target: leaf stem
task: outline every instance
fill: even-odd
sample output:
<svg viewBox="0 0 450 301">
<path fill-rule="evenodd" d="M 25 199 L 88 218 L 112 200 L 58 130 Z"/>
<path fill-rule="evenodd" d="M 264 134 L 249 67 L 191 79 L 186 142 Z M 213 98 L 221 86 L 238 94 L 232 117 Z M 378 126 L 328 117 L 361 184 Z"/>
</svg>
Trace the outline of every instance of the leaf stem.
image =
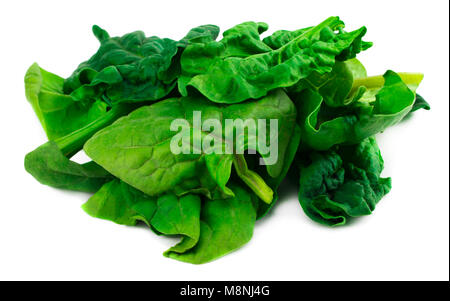
<svg viewBox="0 0 450 301">
<path fill-rule="evenodd" d="M 362 78 L 358 78 L 354 80 L 350 95 L 356 91 L 359 87 L 364 86 L 368 89 L 374 89 L 383 87 L 385 81 L 383 75 L 374 76 Z M 412 90 L 415 91 L 418 86 L 423 78 L 423 74 L 419 73 L 397 73 L 405 84 Z"/>
<path fill-rule="evenodd" d="M 118 118 L 128 113 L 130 110 L 129 106 L 123 105 L 117 105 L 110 110 L 102 116 L 94 121 L 79 129 L 63 137 L 59 138 L 54 141 L 58 146 L 62 153 L 69 158 L 81 150 L 85 142 L 93 135 L 98 131 L 114 122 Z"/>
<path fill-rule="evenodd" d="M 233 164 L 238 175 L 253 192 L 264 202 L 268 204 L 272 203 L 273 195 L 273 191 L 264 181 L 258 174 L 253 171 L 248 169 L 247 164 L 245 160 L 244 155 L 240 154 L 233 155 Z"/>
</svg>

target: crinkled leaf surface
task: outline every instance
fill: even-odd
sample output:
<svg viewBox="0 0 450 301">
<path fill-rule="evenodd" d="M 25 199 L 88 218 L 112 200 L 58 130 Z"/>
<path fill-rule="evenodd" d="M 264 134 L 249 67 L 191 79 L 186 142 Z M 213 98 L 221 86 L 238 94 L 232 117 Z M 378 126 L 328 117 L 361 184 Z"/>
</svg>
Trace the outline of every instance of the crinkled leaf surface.
<svg viewBox="0 0 450 301">
<path fill-rule="evenodd" d="M 361 40 L 366 31 L 364 27 L 352 32 L 344 32 L 344 22 L 333 16 L 317 26 L 290 31 L 280 30 L 263 39 L 259 36 L 268 29 L 268 24 L 260 22 L 245 22 L 225 31 L 222 40 L 215 41 L 219 31 L 217 26 L 207 25 L 194 28 L 180 41 L 150 37 L 139 31 L 115 38 L 96 25 L 93 30 L 100 43 L 97 53 L 77 68 L 66 81 L 34 64 L 28 69 L 25 79 L 26 95 L 50 140 L 26 156 L 25 168 L 41 183 L 55 187 L 96 193 L 82 206 L 89 215 L 127 225 L 144 222 L 158 235 L 180 236 L 181 240 L 163 254 L 167 257 L 195 264 L 208 262 L 239 248 L 251 239 L 256 219 L 263 217 L 275 203 L 279 186 L 291 167 L 298 167 L 300 176 L 299 201 L 306 214 L 315 221 L 330 226 L 342 225 L 355 217 L 370 214 L 380 200 L 391 188 L 390 178 L 380 178 L 383 167 L 383 160 L 373 135 L 400 121 L 412 112 L 421 108 L 429 110 L 429 104 L 415 92 L 423 76 L 419 74 L 386 72 L 383 76 L 368 77 L 364 67 L 354 56 L 373 45 Z M 219 142 L 212 150 L 230 148 L 224 125 L 225 119 L 278 120 L 278 131 L 269 134 L 266 144 L 273 138 L 278 145 L 278 161 L 267 166 L 260 165 L 260 159 L 269 160 L 248 132 L 240 133 L 246 154 L 205 152 L 200 143 L 209 137 L 219 137 Z M 175 154 L 170 149 L 171 140 L 179 133 L 170 130 L 174 119 L 186 119 L 190 141 L 188 145 L 191 152 Z M 222 130 L 218 133 L 194 123 L 194 110 L 201 114 L 202 120 L 218 120 Z M 90 139 L 83 148 L 95 160 L 82 165 L 68 159 Z M 155 101 L 170 97 L 178 97 L 175 86 L 184 97 Z M 129 116 L 116 120 L 132 111 Z"/>
<path fill-rule="evenodd" d="M 244 22 L 233 27 L 227 30 L 223 33 L 223 39 L 219 41 L 196 41 L 188 46 L 183 52 L 181 58 L 182 75 L 178 81 L 178 88 L 182 95 L 187 95 L 186 86 L 193 77 L 204 73 L 208 70 L 210 66 L 214 64 L 217 59 L 223 59 L 231 57 L 240 57 L 244 58 L 251 55 L 267 52 L 272 49 L 260 40 L 260 34 L 268 29 L 268 24 L 260 22 Z"/>
<path fill-rule="evenodd" d="M 310 162 L 300 168 L 300 182 L 299 201 L 306 214 L 315 221 L 330 226 L 344 225 L 349 218 L 371 214 L 379 200 L 391 189 L 391 178 L 381 178 L 380 174 L 383 169 L 383 160 L 374 138 L 370 137 L 353 146 L 341 146 L 325 152 L 310 152 Z"/>
<path fill-rule="evenodd" d="M 311 29 L 313 27 L 306 27 L 308 28 L 304 28 L 292 31 L 284 30 L 280 30 L 276 31 L 271 35 L 263 39 L 263 42 L 273 49 L 274 50 L 278 49 L 287 44 L 294 39 L 299 36 L 303 34 L 307 31 Z"/>
<path fill-rule="evenodd" d="M 87 61 L 82 63 L 64 83 L 64 91 L 71 94 L 75 98 L 83 101 L 103 95 L 111 102 L 129 102 L 161 99 L 169 94 L 171 90 L 175 87 L 179 63 L 177 53 L 187 45 L 191 40 L 201 42 L 212 40 L 218 36 L 219 28 L 213 25 L 205 25 L 193 29 L 179 42 L 173 40 L 154 36 L 148 37 L 141 31 L 132 32 L 121 37 L 110 37 L 106 31 L 97 26 L 93 26 L 93 32 L 101 44 L 96 54 Z"/>
<path fill-rule="evenodd" d="M 294 86 L 288 89 L 289 94 L 294 94 L 306 89 L 310 89 L 321 95 L 325 104 L 331 107 L 343 106 L 352 102 L 362 97 L 362 95 L 366 90 L 366 88 L 362 87 L 353 93 L 353 95 L 349 97 L 350 92 L 352 91 L 354 79 L 353 76 L 354 72 L 362 72 L 362 70 L 357 70 L 358 66 L 354 61 L 357 59 L 353 59 L 343 62 L 337 61 L 331 71 L 332 72 L 321 74 L 317 72 L 312 72 L 311 75 Z"/>
<path fill-rule="evenodd" d="M 352 57 L 369 46 L 369 44 L 360 42 L 366 31 L 365 27 L 349 33 L 342 31 L 343 23 L 336 17 L 331 17 L 320 24 L 304 32 L 278 49 L 243 57 L 236 56 L 222 57 L 212 53 L 208 56 L 215 58 L 213 63 L 203 64 L 198 62 L 199 67 L 205 67 L 201 74 L 195 75 L 188 81 L 184 80 L 187 86 L 192 86 L 212 101 L 222 103 L 236 103 L 252 98 L 258 98 L 264 96 L 271 90 L 281 87 L 289 87 L 309 76 L 314 70 L 320 74 L 330 72 L 335 63 L 335 57 L 345 60 Z M 185 51 L 191 56 L 183 55 L 181 61 L 182 67 L 194 65 L 192 52 L 189 45 Z M 183 94 L 188 90 L 180 89 Z"/>
</svg>

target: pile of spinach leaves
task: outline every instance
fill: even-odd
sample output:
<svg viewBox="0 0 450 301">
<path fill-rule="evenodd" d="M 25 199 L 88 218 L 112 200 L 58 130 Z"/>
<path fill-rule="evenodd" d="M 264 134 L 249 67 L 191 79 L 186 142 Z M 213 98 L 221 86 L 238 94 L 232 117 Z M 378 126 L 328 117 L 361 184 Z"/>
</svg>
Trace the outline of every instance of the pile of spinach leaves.
<svg viewBox="0 0 450 301">
<path fill-rule="evenodd" d="M 277 188 L 286 176 L 297 178 L 299 185 L 299 201 L 306 215 L 318 222 L 330 226 L 343 225 L 350 219 L 370 214 L 380 200 L 391 189 L 391 180 L 380 176 L 384 163 L 377 145 L 374 135 L 399 122 L 412 112 L 421 108 L 429 109 L 428 103 L 415 92 L 423 76 L 419 74 L 387 72 L 383 75 L 368 77 L 364 66 L 355 58 L 358 53 L 371 47 L 373 43 L 362 41 L 366 27 L 349 32 L 344 30 L 344 23 L 337 17 L 330 17 L 318 25 L 293 31 L 280 30 L 264 38 L 260 37 L 268 28 L 266 23 L 245 22 L 225 31 L 218 42 L 219 28 L 211 24 L 193 28 L 179 41 L 154 36 L 148 37 L 140 31 L 113 38 L 97 25 L 92 29 L 100 44 L 98 51 L 88 60 L 80 64 L 68 78 L 64 79 L 33 64 L 25 75 L 26 95 L 50 140 L 25 156 L 25 169 L 40 182 L 53 187 L 94 193 L 82 207 L 89 215 L 125 225 L 133 225 L 143 222 L 158 235 L 174 235 L 182 237 L 180 242 L 165 252 L 165 256 L 189 263 L 205 263 L 239 248 L 251 239 L 255 222 L 270 210 L 278 198 Z M 203 138 L 211 133 L 195 126 L 193 120 L 194 111 L 200 111 L 205 118 L 216 118 L 223 126 L 225 119 L 277 120 L 278 159 L 274 164 L 260 166 L 257 159 L 266 160 L 260 150 L 224 154 L 199 152 L 174 154 L 170 148 L 170 141 L 176 133 L 171 128 L 172 120 L 184 117 L 189 123 L 190 136 Z M 93 160 L 82 165 L 69 159 L 82 149 Z M 251 138 L 244 132 L 243 144 L 248 145 Z"/>
</svg>

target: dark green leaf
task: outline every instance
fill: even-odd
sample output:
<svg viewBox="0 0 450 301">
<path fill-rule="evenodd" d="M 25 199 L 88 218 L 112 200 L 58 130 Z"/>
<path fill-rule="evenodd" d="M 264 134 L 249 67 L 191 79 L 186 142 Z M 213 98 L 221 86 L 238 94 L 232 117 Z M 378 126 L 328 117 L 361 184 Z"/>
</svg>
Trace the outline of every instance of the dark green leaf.
<svg viewBox="0 0 450 301">
<path fill-rule="evenodd" d="M 312 152 L 309 156 L 311 161 L 300 168 L 300 182 L 299 201 L 306 214 L 315 221 L 330 226 L 344 225 L 349 218 L 371 214 L 379 200 L 391 189 L 391 178 L 381 178 L 380 174 L 383 169 L 383 160 L 374 138 L 370 137 L 360 143 L 353 146 L 343 146 L 324 152 Z"/>
<path fill-rule="evenodd" d="M 79 100 L 85 101 L 92 98 L 97 99 L 103 94 L 114 103 L 121 102 L 130 102 L 156 100 L 160 99 L 168 95 L 176 85 L 177 74 L 179 70 L 177 53 L 192 41 L 203 42 L 216 39 L 219 29 L 213 25 L 205 25 L 193 29 L 179 42 L 165 38 L 163 39 L 155 36 L 147 37 L 140 31 L 133 32 L 120 37 L 109 37 L 108 33 L 97 26 L 93 26 L 93 31 L 101 44 L 96 54 L 87 61 L 82 63 L 64 83 L 64 91 Z"/>
<path fill-rule="evenodd" d="M 410 113 L 414 112 L 420 109 L 430 110 L 431 107 L 430 106 L 428 103 L 421 95 L 417 94 L 416 95 L 415 101 L 411 110 Z"/>
<path fill-rule="evenodd" d="M 92 161 L 84 164 L 79 164 L 68 159 L 61 151 L 55 142 L 49 141 L 36 149 L 25 156 L 25 169 L 39 181 L 43 184 L 58 188 L 81 191 L 92 192 L 96 191 L 106 182 L 111 180 L 112 176 L 101 167 Z"/>
</svg>

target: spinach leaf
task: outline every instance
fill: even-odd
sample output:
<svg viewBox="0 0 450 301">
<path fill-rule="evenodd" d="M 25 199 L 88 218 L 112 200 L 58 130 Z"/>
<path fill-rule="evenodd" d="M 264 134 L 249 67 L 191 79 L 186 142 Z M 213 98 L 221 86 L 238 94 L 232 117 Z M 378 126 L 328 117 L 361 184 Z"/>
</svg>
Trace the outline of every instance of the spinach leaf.
<svg viewBox="0 0 450 301">
<path fill-rule="evenodd" d="M 405 121 L 411 118 L 414 112 L 420 109 L 428 110 L 432 109 L 431 108 L 428 102 L 420 95 L 416 93 L 416 97 L 413 105 L 411 110 L 408 113 L 402 120 L 403 121 Z"/>
<path fill-rule="evenodd" d="M 273 119 L 278 120 L 278 128 L 274 138 L 278 143 L 278 159 L 273 165 L 267 165 L 267 173 L 272 177 L 277 177 L 282 173 L 287 148 L 295 127 L 296 110 L 292 102 L 282 90 L 277 90 L 262 99 L 234 105 L 217 105 L 202 97 L 186 97 L 178 99 L 168 99 L 152 105 L 140 108 L 97 133 L 85 144 L 84 150 L 92 159 L 114 175 L 138 189 L 152 196 L 170 192 L 180 195 L 191 191 L 200 192 L 213 199 L 233 196 L 233 192 L 226 186 L 233 164 L 241 177 L 263 201 L 270 203 L 272 198 L 270 190 L 257 174 L 248 171 L 239 154 L 229 153 L 218 154 L 214 152 L 205 153 L 197 148 L 195 139 L 202 139 L 211 134 L 210 130 L 196 127 L 193 121 L 194 111 L 200 111 L 204 120 L 213 119 L 219 121 L 223 129 L 218 149 L 224 150 L 231 142 L 226 140 L 227 135 L 224 120 L 240 118 L 244 120 Z M 174 154 L 171 149 L 171 140 L 177 133 L 171 130 L 171 124 L 174 119 L 186 119 L 189 127 L 190 146 L 191 152 Z M 243 146 L 248 148 L 251 137 L 244 135 Z M 258 152 L 258 137 L 253 137 L 256 142 L 254 146 Z M 271 154 L 263 154 L 264 161 Z"/>
<path fill-rule="evenodd" d="M 92 161 L 84 164 L 79 164 L 68 159 L 61 151 L 55 142 L 49 141 L 26 155 L 25 160 L 25 169 L 41 183 L 47 185 L 58 188 L 81 191 L 92 192 L 96 192 L 103 184 L 112 179 L 112 176 L 104 169 Z"/>
<path fill-rule="evenodd" d="M 113 108 L 94 121 L 79 129 L 63 137 L 47 142 L 25 156 L 25 169 L 34 177 L 43 184 L 58 188 L 91 192 L 97 191 L 104 183 L 112 178 L 110 174 L 94 162 L 89 162 L 85 164 L 79 164 L 68 159 L 78 152 L 83 146 L 86 141 L 96 132 L 102 128 L 110 124 L 120 116 L 124 115 L 132 108 L 119 105 Z"/>
<path fill-rule="evenodd" d="M 201 201 L 199 196 L 190 194 L 184 196 L 178 197 L 174 195 L 165 195 L 158 198 L 157 203 L 157 209 L 151 221 L 151 225 L 159 232 L 165 235 L 182 235 L 182 239 L 179 243 L 167 250 L 164 254 L 173 253 L 183 253 L 195 246 L 199 240 L 201 234 L 200 231 L 200 213 Z"/>
<path fill-rule="evenodd" d="M 346 66 L 351 72 L 352 76 L 354 80 L 359 79 L 366 78 L 367 76 L 367 72 L 364 66 L 358 59 L 354 58 L 345 61 Z"/>
<path fill-rule="evenodd" d="M 241 247 L 251 239 L 255 222 L 258 203 L 256 196 L 252 193 L 235 184 L 231 184 L 230 187 L 235 193 L 235 197 L 204 202 L 201 210 L 200 223 L 200 236 L 197 244 L 193 247 L 183 252 L 176 250 L 170 249 L 164 253 L 165 256 L 182 261 L 197 264 L 205 263 L 227 254 Z"/>
<path fill-rule="evenodd" d="M 430 110 L 431 108 L 428 102 L 420 95 L 416 93 L 416 96 L 415 101 L 411 110 L 410 113 L 414 112 L 420 109 Z"/>
<path fill-rule="evenodd" d="M 330 17 L 318 25 L 292 31 L 280 30 L 261 40 L 261 36 L 269 27 L 264 22 L 244 22 L 224 31 L 222 40 L 216 41 L 220 29 L 214 25 L 205 25 L 194 28 L 180 41 L 146 36 L 140 30 L 120 37 L 112 37 L 97 25 L 92 28 L 101 46 L 90 59 L 80 64 L 68 79 L 64 79 L 33 64 L 25 75 L 26 95 L 50 140 L 25 156 L 25 169 L 43 184 L 64 189 L 95 192 L 82 207 L 89 215 L 130 226 L 143 222 L 156 234 L 180 237 L 180 241 L 162 254 L 167 257 L 195 264 L 206 263 L 241 247 L 252 238 L 255 221 L 264 216 L 276 203 L 281 182 L 287 177 L 299 178 L 299 202 L 306 215 L 318 223 L 330 226 L 343 225 L 353 218 L 371 214 L 382 197 L 391 190 L 391 179 L 381 177 L 384 163 L 373 135 L 403 120 L 419 109 L 429 110 L 431 106 L 416 92 L 423 74 L 387 72 L 383 75 L 368 77 L 365 67 L 354 57 L 373 43 L 362 41 L 366 27 L 347 33 L 339 17 Z M 69 159 L 83 148 L 93 161 L 80 165 Z"/>
<path fill-rule="evenodd" d="M 191 248 L 198 242 L 200 234 L 200 213 L 201 201 L 199 197 L 191 194 L 179 197 L 172 194 L 168 194 L 157 197 L 151 197 L 134 188 L 120 180 L 114 179 L 106 184 L 83 205 L 83 209 L 91 216 L 112 221 L 116 223 L 131 226 L 135 225 L 139 222 L 143 222 L 149 226 L 155 233 L 166 235 L 182 235 L 181 242 L 165 252 L 176 252 L 181 253 Z"/>
<path fill-rule="evenodd" d="M 312 27 L 308 27 L 292 31 L 284 30 L 280 30 L 276 31 L 271 35 L 263 39 L 263 42 L 273 49 L 275 50 L 280 48 L 289 43 L 296 38 L 302 35 L 314 27 L 315 26 L 310 26 Z M 370 42 L 360 41 L 361 45 L 359 46 L 361 50 L 365 50 L 371 47 L 374 44 Z M 342 56 L 341 59 L 342 61 L 351 57 Z"/>
<path fill-rule="evenodd" d="M 310 29 L 295 38 L 280 48 L 275 50 L 242 57 L 237 56 L 221 57 L 213 53 L 209 55 L 215 58 L 213 63 L 204 65 L 200 62 L 196 62 L 203 68 L 202 73 L 194 76 L 187 82 L 187 86 L 192 86 L 212 101 L 222 103 L 237 103 L 251 98 L 255 99 L 264 96 L 271 90 L 282 87 L 288 87 L 294 85 L 310 75 L 313 70 L 321 74 L 330 72 L 335 63 L 335 59 L 344 60 L 351 58 L 369 46 L 369 44 L 360 42 L 367 29 L 363 27 L 358 30 L 349 33 L 342 31 L 343 23 L 336 17 L 331 17 L 317 26 Z M 193 55 L 189 57 L 182 56 L 181 65 L 193 65 L 193 62 L 187 62 Z M 188 46 L 185 53 L 192 53 Z"/>
<path fill-rule="evenodd" d="M 358 144 L 350 146 L 340 146 L 325 152 L 313 152 L 309 154 L 309 163 L 304 164 L 300 169 L 300 182 L 299 201 L 307 216 L 317 222 L 330 226 L 336 226 L 345 224 L 351 218 L 370 214 L 383 196 L 388 193 L 391 187 L 391 178 L 380 178 L 384 163 L 374 137 L 369 137 Z"/>
<path fill-rule="evenodd" d="M 263 42 L 273 49 L 274 50 L 278 49 L 289 43 L 291 41 L 297 37 L 303 34 L 312 28 L 313 27 L 306 27 L 308 28 L 304 28 L 292 31 L 284 30 L 280 30 L 276 31 L 271 35 L 263 39 Z"/>
<path fill-rule="evenodd" d="M 89 103 L 81 103 L 73 99 L 70 95 L 64 94 L 63 89 L 64 79 L 41 68 L 35 63 L 27 71 L 25 77 L 25 90 L 27 99 L 31 104 L 42 125 L 50 141 L 67 135 L 92 122 L 107 112 L 108 106 L 105 102 L 98 100 L 94 100 Z"/>
<path fill-rule="evenodd" d="M 64 92 L 79 100 L 97 99 L 104 95 L 111 103 L 157 100 L 167 96 L 175 87 L 179 69 L 179 51 L 185 48 L 191 41 L 202 42 L 213 40 L 218 36 L 219 28 L 213 25 L 205 25 L 193 29 L 179 42 L 167 38 L 163 39 L 155 36 L 148 37 L 141 31 L 132 32 L 121 37 L 110 37 L 106 31 L 97 26 L 93 26 L 93 32 L 101 44 L 96 54 L 87 61 L 80 64 L 74 72 L 64 83 Z"/>
<path fill-rule="evenodd" d="M 365 80 L 368 88 L 364 88 L 365 92 L 352 100 L 349 104 L 338 109 L 333 109 L 325 104 L 322 95 L 308 88 L 297 95 L 291 95 L 296 104 L 298 111 L 299 123 L 302 128 L 303 143 L 308 147 L 319 150 L 325 150 L 335 145 L 343 143 L 356 143 L 368 137 L 380 132 L 402 120 L 412 108 L 415 99 L 415 95 L 394 71 L 387 71 L 384 75 L 384 84 L 377 81 L 377 85 L 381 84 L 382 86 L 371 85 L 371 81 Z M 353 90 L 359 89 L 354 86 Z"/>
<path fill-rule="evenodd" d="M 300 92 L 306 89 L 310 89 L 321 95 L 325 104 L 331 107 L 336 107 L 343 106 L 352 102 L 356 99 L 359 99 L 366 90 L 367 89 L 363 87 L 360 89 L 350 97 L 348 96 L 352 90 L 354 81 L 353 74 L 356 72 L 362 72 L 362 70 L 357 70 L 355 69 L 358 63 L 355 63 L 356 59 L 352 59 L 344 62 L 337 61 L 330 73 L 319 74 L 318 72 L 312 72 L 310 76 L 288 89 L 288 93 L 291 94 Z"/>
<path fill-rule="evenodd" d="M 156 197 L 151 197 L 119 180 L 115 179 L 106 184 L 83 205 L 83 209 L 91 216 L 113 221 L 119 224 L 130 225 L 136 225 L 137 222 L 142 221 L 158 234 L 169 235 L 182 235 L 180 242 L 163 253 L 167 257 L 195 264 L 205 263 L 224 255 L 240 247 L 250 240 L 256 218 L 256 213 L 258 205 L 258 201 L 255 195 L 236 184 L 232 183 L 231 187 L 235 193 L 235 197 L 211 201 L 204 198 L 202 202 L 199 196 L 191 194 L 178 197 L 172 194 L 167 194 Z"/>
<path fill-rule="evenodd" d="M 268 27 L 267 23 L 257 22 L 244 22 L 233 27 L 227 30 L 223 33 L 223 39 L 217 42 L 213 40 L 201 42 L 197 41 L 188 46 L 183 52 L 181 56 L 181 62 L 182 74 L 178 81 L 178 88 L 181 94 L 185 96 L 189 94 L 186 89 L 187 85 L 194 76 L 202 74 L 219 58 L 224 59 L 232 57 L 247 57 L 247 56 L 271 51 L 271 48 L 260 40 L 260 34 L 266 31 Z"/>
<path fill-rule="evenodd" d="M 139 220 L 149 225 L 152 218 L 157 209 L 156 198 L 148 196 L 136 189 L 117 179 L 110 179 L 110 181 L 104 184 L 82 207 L 86 213 L 94 217 L 109 220 L 120 224 L 132 226 L 137 224 Z"/>
</svg>

